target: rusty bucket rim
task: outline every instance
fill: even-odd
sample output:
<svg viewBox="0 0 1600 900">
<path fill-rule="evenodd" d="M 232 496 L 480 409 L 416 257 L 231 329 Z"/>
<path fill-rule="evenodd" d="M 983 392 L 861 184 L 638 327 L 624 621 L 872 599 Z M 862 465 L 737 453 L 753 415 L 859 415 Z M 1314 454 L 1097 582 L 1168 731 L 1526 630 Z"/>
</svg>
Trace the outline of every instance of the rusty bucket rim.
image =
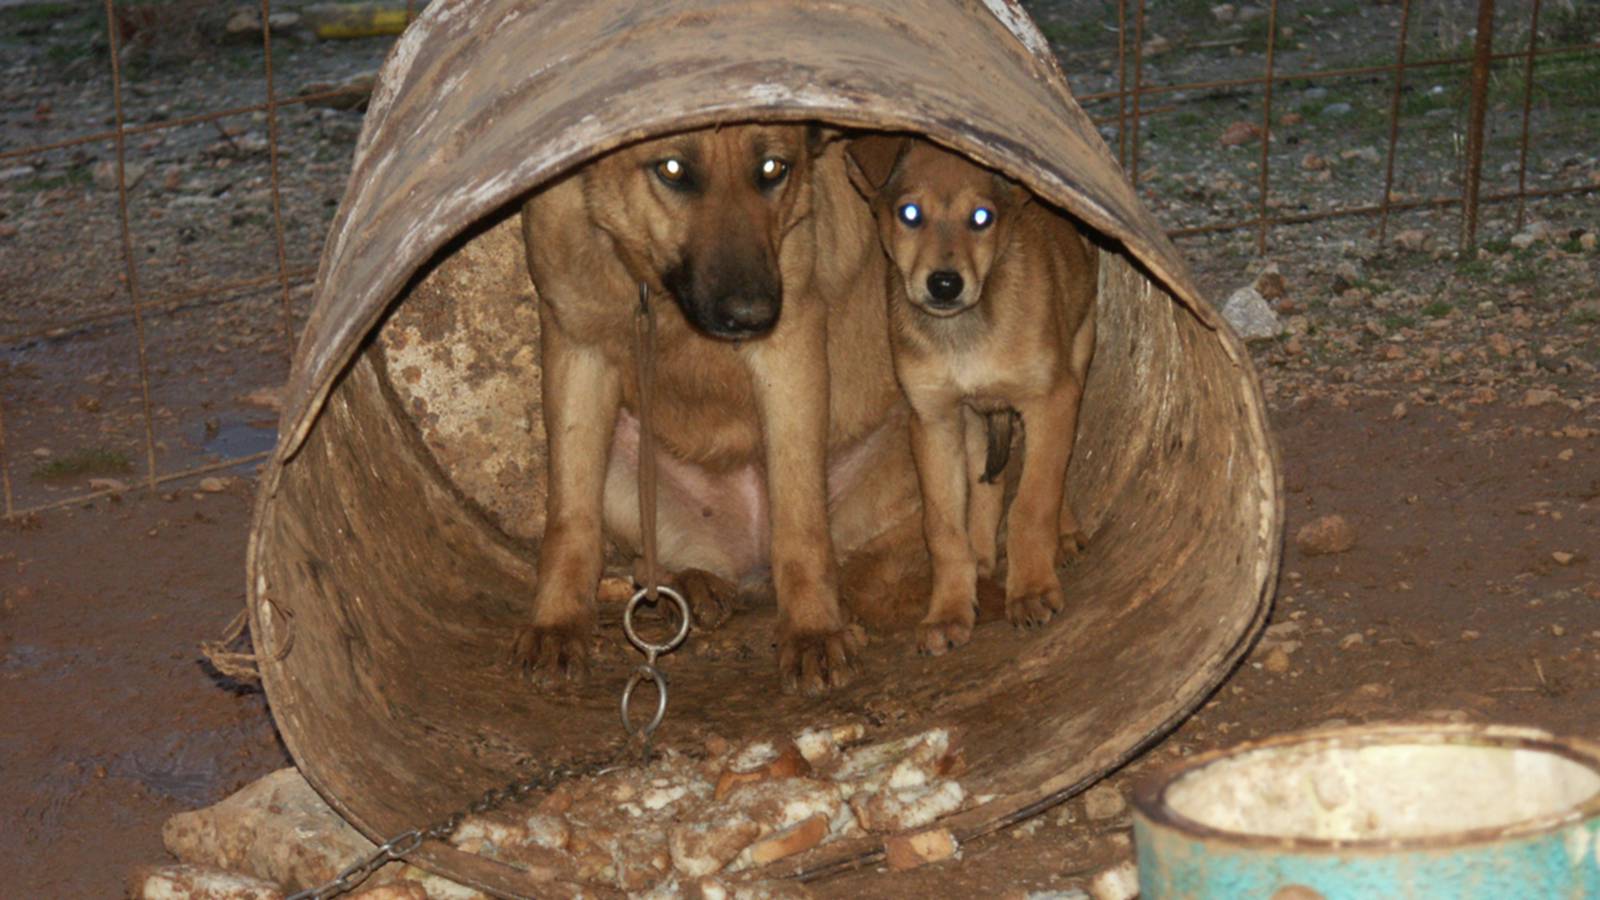
<svg viewBox="0 0 1600 900">
<path fill-rule="evenodd" d="M 1408 722 L 1391 722 L 1304 730 L 1272 736 L 1206 752 L 1172 764 L 1136 782 L 1131 796 L 1136 824 L 1177 833 L 1187 839 L 1248 851 L 1291 852 L 1301 854 L 1381 855 L 1469 848 L 1550 834 L 1574 823 L 1600 817 L 1600 791 L 1558 812 L 1524 818 L 1505 825 L 1481 827 L 1415 837 L 1347 840 L 1274 835 L 1230 830 L 1201 823 L 1176 810 L 1167 800 L 1167 791 L 1183 779 L 1198 774 L 1214 764 L 1260 752 L 1310 745 L 1349 749 L 1391 745 L 1484 747 L 1537 751 L 1576 763 L 1600 775 L 1600 743 L 1523 726 Z"/>
</svg>

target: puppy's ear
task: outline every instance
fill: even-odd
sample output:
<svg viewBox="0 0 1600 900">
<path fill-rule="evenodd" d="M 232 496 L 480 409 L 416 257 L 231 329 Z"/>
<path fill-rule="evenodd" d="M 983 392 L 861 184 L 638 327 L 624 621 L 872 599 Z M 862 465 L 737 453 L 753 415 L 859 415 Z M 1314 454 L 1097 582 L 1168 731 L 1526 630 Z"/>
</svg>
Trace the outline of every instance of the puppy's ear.
<svg viewBox="0 0 1600 900">
<path fill-rule="evenodd" d="M 997 172 L 993 176 L 996 191 L 999 196 L 1005 199 L 1006 203 L 1013 208 L 1020 208 L 1033 201 L 1035 195 L 1019 183 Z"/>
<path fill-rule="evenodd" d="M 892 177 L 897 166 L 909 146 L 909 140 L 903 136 L 883 135 L 870 135 L 851 139 L 846 149 L 846 164 L 852 184 L 869 201 L 873 200 Z"/>
</svg>

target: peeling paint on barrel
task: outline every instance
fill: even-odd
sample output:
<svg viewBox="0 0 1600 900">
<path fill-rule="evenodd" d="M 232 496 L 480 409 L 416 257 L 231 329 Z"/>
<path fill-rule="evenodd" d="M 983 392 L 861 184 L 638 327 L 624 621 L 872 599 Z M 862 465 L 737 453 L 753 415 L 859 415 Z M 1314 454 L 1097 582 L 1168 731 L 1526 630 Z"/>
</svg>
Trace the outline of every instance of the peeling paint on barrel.
<svg viewBox="0 0 1600 900">
<path fill-rule="evenodd" d="M 1527 729 L 1469 726 L 1457 728 L 1387 726 L 1321 732 L 1276 738 L 1196 758 L 1179 769 L 1140 784 L 1135 792 L 1135 831 L 1142 896 L 1147 900 L 1236 900 L 1241 897 L 1280 900 L 1506 900 L 1512 898 L 1575 900 L 1600 896 L 1600 854 L 1591 854 L 1600 826 L 1600 747 Z M 1562 788 L 1575 791 L 1570 803 L 1552 803 L 1541 814 L 1487 826 L 1484 819 L 1439 817 L 1436 831 L 1391 837 L 1367 833 L 1356 839 L 1332 840 L 1284 827 L 1250 831 L 1214 827 L 1216 821 L 1197 821 L 1172 807 L 1171 786 L 1185 779 L 1209 777 L 1208 768 L 1253 755 L 1312 747 L 1342 750 L 1381 747 L 1385 741 L 1404 746 L 1453 747 L 1508 755 L 1513 779 L 1499 790 L 1510 808 L 1538 790 L 1519 786 L 1515 780 L 1553 767 L 1576 770 L 1578 777 L 1562 779 Z M 1433 792 L 1445 807 L 1465 782 L 1458 773 L 1443 771 Z M 1330 809 L 1336 804 L 1312 795 L 1307 806 Z M 1235 807 L 1249 807 L 1256 798 L 1239 794 Z M 1270 795 L 1274 785 L 1264 784 L 1261 795 Z M 1381 813 L 1371 813 L 1371 821 L 1385 820 Z M 1427 824 L 1411 822 L 1410 833 Z"/>
</svg>

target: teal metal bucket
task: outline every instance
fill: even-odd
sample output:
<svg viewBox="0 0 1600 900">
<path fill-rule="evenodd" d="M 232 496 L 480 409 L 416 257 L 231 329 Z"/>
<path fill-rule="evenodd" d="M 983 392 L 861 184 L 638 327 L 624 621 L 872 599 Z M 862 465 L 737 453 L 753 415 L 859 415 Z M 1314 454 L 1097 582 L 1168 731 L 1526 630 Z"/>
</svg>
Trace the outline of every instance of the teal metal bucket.
<svg viewBox="0 0 1600 900">
<path fill-rule="evenodd" d="M 1400 725 L 1329 730 L 1278 737 L 1196 757 L 1135 788 L 1135 837 L 1142 900 L 1573 900 L 1600 897 L 1600 745 L 1521 728 Z"/>
</svg>

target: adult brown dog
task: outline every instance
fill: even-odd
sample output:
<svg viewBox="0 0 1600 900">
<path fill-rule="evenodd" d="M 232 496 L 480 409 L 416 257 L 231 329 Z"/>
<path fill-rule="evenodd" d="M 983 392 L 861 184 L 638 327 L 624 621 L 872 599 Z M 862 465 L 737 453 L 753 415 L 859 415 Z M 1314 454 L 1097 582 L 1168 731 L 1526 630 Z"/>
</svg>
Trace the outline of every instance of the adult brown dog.
<svg viewBox="0 0 1600 900">
<path fill-rule="evenodd" d="M 818 691 L 847 681 L 854 647 L 841 607 L 835 543 L 852 550 L 882 540 L 895 523 L 915 518 L 915 475 L 897 432 L 899 399 L 888 355 L 884 268 L 869 213 L 850 187 L 841 146 L 811 126 L 742 124 L 682 133 L 630 146 L 595 160 L 538 192 L 523 207 L 524 239 L 541 312 L 544 415 L 549 442 L 549 494 L 532 623 L 518 638 L 515 651 L 537 680 L 547 684 L 582 677 L 594 628 L 594 593 L 602 565 L 602 528 L 637 546 L 636 479 L 628 455 L 636 452 L 636 378 L 631 335 L 640 283 L 674 303 L 658 302 L 657 379 L 653 415 L 663 463 L 658 508 L 664 565 L 704 569 L 729 580 L 750 579 L 769 567 L 779 606 L 779 665 L 785 688 Z"/>
<path fill-rule="evenodd" d="M 927 615 L 918 628 L 919 650 L 936 655 L 968 641 L 976 617 L 976 579 L 994 572 L 1003 485 L 984 483 L 986 434 L 980 415 L 1018 411 L 1025 431 L 1025 459 L 1007 527 L 1006 612 L 1012 623 L 1031 626 L 1046 623 L 1064 604 L 1056 567 L 1058 551 L 1077 552 L 1083 538 L 1063 494 L 1083 386 L 1094 348 L 1098 262 L 1093 249 L 1071 221 L 1035 203 L 1025 189 L 929 142 L 904 138 L 872 137 L 855 142 L 850 155 L 852 180 L 873 206 L 883 247 L 892 261 L 889 276 L 890 333 L 896 374 L 913 410 L 911 434 L 922 491 L 926 540 L 933 558 L 933 584 Z"/>
</svg>

